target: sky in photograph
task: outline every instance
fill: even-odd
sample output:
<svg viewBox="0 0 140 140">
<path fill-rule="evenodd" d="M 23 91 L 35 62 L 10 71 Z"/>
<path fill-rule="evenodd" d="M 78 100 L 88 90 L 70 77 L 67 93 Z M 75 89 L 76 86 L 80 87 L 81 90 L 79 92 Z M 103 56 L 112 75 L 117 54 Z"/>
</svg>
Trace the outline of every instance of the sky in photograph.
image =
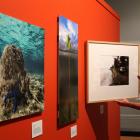
<svg viewBox="0 0 140 140">
<path fill-rule="evenodd" d="M 72 48 L 69 50 L 77 50 L 78 48 L 78 25 L 70 20 L 69 20 L 66 18 L 62 16 L 60 16 L 59 19 L 59 48 L 62 50 L 68 50 L 67 46 L 66 48 L 66 44 L 67 36 L 69 35 L 71 42 Z"/>
</svg>

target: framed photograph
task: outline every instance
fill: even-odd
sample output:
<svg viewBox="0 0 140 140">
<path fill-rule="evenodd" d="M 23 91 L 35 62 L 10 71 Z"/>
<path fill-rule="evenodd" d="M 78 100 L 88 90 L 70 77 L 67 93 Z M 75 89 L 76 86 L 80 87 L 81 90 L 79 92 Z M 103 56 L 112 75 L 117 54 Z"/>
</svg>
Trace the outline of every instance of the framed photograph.
<svg viewBox="0 0 140 140">
<path fill-rule="evenodd" d="M 95 102 L 99 102 L 117 99 L 126 98 L 138 97 L 138 77 L 137 79 L 138 73 L 138 45 L 128 44 L 118 43 L 100 42 L 96 42 L 88 41 L 87 46 L 87 51 L 86 49 L 87 55 L 87 102 L 90 103 Z"/>
<path fill-rule="evenodd" d="M 0 13 L 0 122 L 29 115 L 42 112 L 44 108 L 44 29 L 28 23 Z"/>
<path fill-rule="evenodd" d="M 59 29 L 58 32 L 59 36 L 58 49 L 58 127 L 62 127 L 76 120 L 78 116 L 78 25 L 72 21 L 62 16 L 60 16 L 58 20 L 58 25 Z"/>
</svg>

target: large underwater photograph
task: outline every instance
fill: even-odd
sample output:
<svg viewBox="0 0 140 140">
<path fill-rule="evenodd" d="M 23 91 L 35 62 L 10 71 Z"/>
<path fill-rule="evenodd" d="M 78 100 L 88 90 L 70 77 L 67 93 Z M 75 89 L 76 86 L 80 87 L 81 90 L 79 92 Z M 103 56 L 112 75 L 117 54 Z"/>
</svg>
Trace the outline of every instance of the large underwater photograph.
<svg viewBox="0 0 140 140">
<path fill-rule="evenodd" d="M 70 20 L 62 16 L 60 16 L 59 19 L 59 46 L 58 65 L 58 127 L 61 127 L 66 125 L 76 120 L 78 116 L 78 25 Z"/>
<path fill-rule="evenodd" d="M 0 121 L 4 121 L 41 112 L 44 110 L 44 29 L 11 17 L 0 13 Z"/>
</svg>

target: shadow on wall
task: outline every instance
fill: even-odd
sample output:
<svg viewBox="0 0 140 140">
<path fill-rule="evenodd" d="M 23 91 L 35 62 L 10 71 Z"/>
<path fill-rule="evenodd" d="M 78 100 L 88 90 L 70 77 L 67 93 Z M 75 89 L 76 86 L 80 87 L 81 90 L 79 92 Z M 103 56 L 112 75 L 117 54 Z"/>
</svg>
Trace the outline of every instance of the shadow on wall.
<svg viewBox="0 0 140 140">
<path fill-rule="evenodd" d="M 33 120 L 34 116 L 36 118 L 37 117 L 41 117 L 39 116 L 43 114 L 41 112 L 37 112 L 39 113 L 29 115 L 27 116 L 23 116 L 19 118 L 15 118 L 10 120 L 5 120 L 7 121 L 0 122 L 0 127 L 2 127 L 6 125 L 10 125 L 8 124 L 13 123 L 21 122 L 25 120 L 31 119 L 32 118 Z"/>
<path fill-rule="evenodd" d="M 109 140 L 108 135 L 108 125 L 107 112 L 106 114 L 107 110 L 107 103 L 93 103 L 91 104 L 86 104 L 86 109 L 90 122 L 94 132 L 95 132 L 96 138 L 96 140 Z M 102 106 L 104 107 L 104 111 L 102 112 L 100 112 L 100 107 Z"/>
<path fill-rule="evenodd" d="M 108 127 L 107 124 L 108 126 L 107 112 L 106 114 L 107 110 L 107 103 L 93 103 L 87 104 L 87 96 L 86 94 L 85 96 L 85 105 L 88 116 L 93 130 L 94 133 L 95 131 L 96 139 L 97 140 L 108 140 Z M 84 45 L 84 49 L 85 55 L 84 53 L 85 59 L 85 80 L 87 84 L 87 68 L 86 70 L 87 66 L 87 59 L 86 61 L 87 55 L 87 42 L 85 42 Z M 103 106 L 103 111 L 104 112 L 100 113 L 100 107 Z M 87 94 L 87 86 L 85 86 L 85 93 Z"/>
</svg>

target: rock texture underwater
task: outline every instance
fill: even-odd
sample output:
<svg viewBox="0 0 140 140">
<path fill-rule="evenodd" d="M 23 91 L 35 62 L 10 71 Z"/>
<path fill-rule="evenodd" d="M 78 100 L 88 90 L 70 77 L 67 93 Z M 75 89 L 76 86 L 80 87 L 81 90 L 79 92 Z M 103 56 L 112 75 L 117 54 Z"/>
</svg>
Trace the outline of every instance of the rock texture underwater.
<svg viewBox="0 0 140 140">
<path fill-rule="evenodd" d="M 2 14 L 0 14 L 0 121 L 3 121 L 28 115 L 43 111 L 44 107 L 44 30 L 41 28 L 30 24 Z"/>
</svg>

